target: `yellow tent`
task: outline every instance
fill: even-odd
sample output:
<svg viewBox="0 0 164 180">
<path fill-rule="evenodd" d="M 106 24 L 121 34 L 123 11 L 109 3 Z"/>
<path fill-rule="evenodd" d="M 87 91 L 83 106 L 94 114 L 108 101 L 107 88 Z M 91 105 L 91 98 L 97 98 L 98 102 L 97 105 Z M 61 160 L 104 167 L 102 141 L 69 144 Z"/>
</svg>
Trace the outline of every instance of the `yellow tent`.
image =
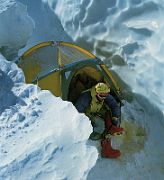
<svg viewBox="0 0 164 180">
<path fill-rule="evenodd" d="M 121 102 L 121 98 L 120 89 L 113 77 L 111 73 L 103 62 L 91 53 L 84 49 L 74 44 L 66 42 L 58 42 L 50 41 L 48 42 L 44 42 L 33 47 L 28 50 L 21 56 L 19 60 L 18 65 L 24 72 L 27 83 L 37 83 L 40 88 L 49 90 L 56 96 L 60 96 L 64 100 L 68 100 L 74 103 L 81 92 L 81 91 L 85 90 L 89 88 L 98 82 L 106 82 L 111 88 L 113 94 L 116 98 L 118 102 Z"/>
</svg>

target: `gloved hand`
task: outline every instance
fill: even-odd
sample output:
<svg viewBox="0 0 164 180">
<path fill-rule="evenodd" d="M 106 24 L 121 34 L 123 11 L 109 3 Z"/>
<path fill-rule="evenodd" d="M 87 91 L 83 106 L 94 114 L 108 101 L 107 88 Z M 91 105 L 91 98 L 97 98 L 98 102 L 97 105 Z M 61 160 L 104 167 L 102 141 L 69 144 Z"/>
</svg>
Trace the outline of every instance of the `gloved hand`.
<svg viewBox="0 0 164 180">
<path fill-rule="evenodd" d="M 120 123 L 120 118 L 118 117 L 112 117 L 112 124 L 118 127 L 119 127 L 121 122 Z"/>
</svg>

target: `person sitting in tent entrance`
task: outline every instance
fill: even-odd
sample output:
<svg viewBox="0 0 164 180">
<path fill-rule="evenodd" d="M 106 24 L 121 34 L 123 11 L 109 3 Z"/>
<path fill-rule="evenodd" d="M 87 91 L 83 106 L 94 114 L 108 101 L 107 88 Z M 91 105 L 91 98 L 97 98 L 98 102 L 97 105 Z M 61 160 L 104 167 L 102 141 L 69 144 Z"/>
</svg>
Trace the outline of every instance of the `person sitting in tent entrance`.
<svg viewBox="0 0 164 180">
<path fill-rule="evenodd" d="M 105 128 L 101 142 L 102 150 L 102 156 L 108 158 L 116 158 L 120 156 L 121 155 L 120 151 L 112 148 L 111 143 L 111 139 L 112 135 L 118 134 L 122 134 L 124 130 L 123 129 L 120 125 L 120 115 L 121 117 L 120 111 L 120 107 L 119 107 L 117 102 L 112 95 L 108 94 L 110 93 L 110 88 L 104 83 L 99 83 L 97 84 L 91 88 L 81 93 L 75 104 L 76 109 L 81 113 L 85 113 L 90 119 L 94 130 L 94 122 L 95 116 L 100 115 L 101 113 L 101 117 L 103 117 L 105 125 Z"/>
</svg>

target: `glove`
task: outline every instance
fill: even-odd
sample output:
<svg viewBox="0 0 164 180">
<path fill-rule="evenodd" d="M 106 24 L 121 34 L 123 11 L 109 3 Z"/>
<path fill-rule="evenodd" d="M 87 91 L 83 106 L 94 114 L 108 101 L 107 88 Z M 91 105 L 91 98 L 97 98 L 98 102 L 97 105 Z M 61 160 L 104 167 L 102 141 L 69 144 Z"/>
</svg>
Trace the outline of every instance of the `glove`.
<svg viewBox="0 0 164 180">
<path fill-rule="evenodd" d="M 120 118 L 116 117 L 112 117 L 112 124 L 118 127 L 120 126 L 121 122 L 120 123 Z"/>
</svg>

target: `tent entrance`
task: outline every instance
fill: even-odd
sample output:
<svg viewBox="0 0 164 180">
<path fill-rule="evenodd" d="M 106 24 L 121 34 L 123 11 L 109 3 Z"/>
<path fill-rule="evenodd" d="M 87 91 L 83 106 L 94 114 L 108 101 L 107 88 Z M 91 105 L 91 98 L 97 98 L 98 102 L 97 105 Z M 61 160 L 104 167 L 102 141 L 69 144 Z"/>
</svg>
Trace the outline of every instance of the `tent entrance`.
<svg viewBox="0 0 164 180">
<path fill-rule="evenodd" d="M 95 85 L 99 82 L 103 82 L 103 77 L 100 71 L 93 67 L 88 66 L 80 69 L 76 72 L 75 73 L 71 80 L 69 87 L 68 98 L 68 100 L 72 102 L 74 104 L 79 96 L 81 92 L 82 92 L 90 88 L 94 85 Z"/>
</svg>

